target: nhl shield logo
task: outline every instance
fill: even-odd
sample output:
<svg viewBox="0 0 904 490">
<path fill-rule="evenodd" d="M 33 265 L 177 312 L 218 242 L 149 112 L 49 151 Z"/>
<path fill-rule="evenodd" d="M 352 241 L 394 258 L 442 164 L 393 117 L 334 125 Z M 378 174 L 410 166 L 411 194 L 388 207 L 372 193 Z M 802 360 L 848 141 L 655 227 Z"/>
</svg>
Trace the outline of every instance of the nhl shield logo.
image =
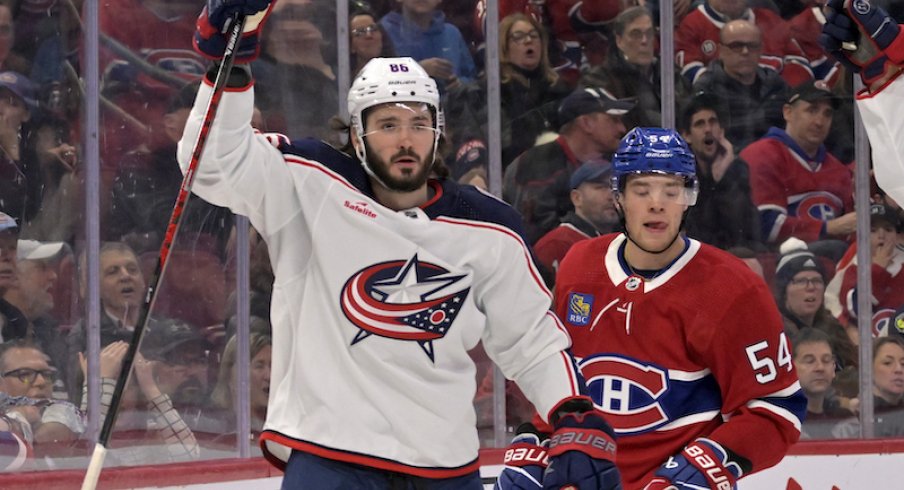
<svg viewBox="0 0 904 490">
<path fill-rule="evenodd" d="M 627 279 L 625 287 L 629 291 L 633 291 L 637 290 L 640 286 L 642 282 L 641 278 L 636 276 L 632 276 Z"/>
<path fill-rule="evenodd" d="M 589 324 L 594 299 L 592 295 L 581 293 L 570 293 L 568 301 L 567 321 L 576 326 L 585 326 Z"/>
</svg>

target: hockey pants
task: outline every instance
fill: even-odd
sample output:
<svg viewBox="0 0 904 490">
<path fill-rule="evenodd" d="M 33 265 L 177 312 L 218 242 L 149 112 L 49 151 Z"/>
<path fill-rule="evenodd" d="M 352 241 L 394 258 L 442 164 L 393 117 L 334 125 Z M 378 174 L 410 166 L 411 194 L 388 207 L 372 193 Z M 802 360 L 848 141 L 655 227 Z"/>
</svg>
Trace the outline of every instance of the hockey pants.
<svg viewBox="0 0 904 490">
<path fill-rule="evenodd" d="M 478 472 L 459 477 L 443 479 L 430 479 L 327 459 L 307 453 L 293 450 L 287 464 L 281 490 L 461 490 L 482 490 L 483 486 Z"/>
</svg>

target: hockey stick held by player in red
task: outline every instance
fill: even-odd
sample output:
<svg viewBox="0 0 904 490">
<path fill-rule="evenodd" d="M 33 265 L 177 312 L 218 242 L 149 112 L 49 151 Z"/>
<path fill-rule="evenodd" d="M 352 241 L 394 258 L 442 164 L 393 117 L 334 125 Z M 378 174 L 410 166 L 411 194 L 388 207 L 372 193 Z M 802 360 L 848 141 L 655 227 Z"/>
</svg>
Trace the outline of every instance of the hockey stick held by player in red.
<svg viewBox="0 0 904 490">
<path fill-rule="evenodd" d="M 245 24 L 245 15 L 237 14 L 228 23 L 229 33 L 221 64 L 215 77 L 213 94 L 208 104 L 202 126 L 194 145 L 189 165 L 186 171 L 159 251 L 158 260 L 149 284 L 132 337 L 131 343 L 124 359 L 110 405 L 109 410 L 105 418 L 82 485 L 82 490 L 94 490 L 97 486 L 120 403 L 129 374 L 132 368 L 139 345 L 157 295 L 158 288 L 165 273 L 170 250 L 177 236 L 183 211 L 188 201 L 197 168 L 231 70 L 237 55 L 239 42 L 242 36 Z"/>
</svg>

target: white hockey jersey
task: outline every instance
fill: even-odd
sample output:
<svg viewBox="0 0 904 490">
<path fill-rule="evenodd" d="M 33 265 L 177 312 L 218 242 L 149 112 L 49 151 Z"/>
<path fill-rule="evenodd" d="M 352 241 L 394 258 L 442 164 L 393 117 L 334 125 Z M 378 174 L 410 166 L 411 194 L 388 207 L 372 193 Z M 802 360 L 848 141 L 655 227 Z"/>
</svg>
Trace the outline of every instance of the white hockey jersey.
<svg viewBox="0 0 904 490">
<path fill-rule="evenodd" d="M 898 203 L 904 205 L 904 122 L 900 115 L 900 108 L 904 106 L 904 77 L 900 73 L 874 94 L 865 89 L 857 95 L 857 102 L 872 150 L 872 162 L 877 183 L 882 189 Z"/>
<path fill-rule="evenodd" d="M 476 388 L 476 368 L 467 352 L 480 342 L 506 376 L 516 381 L 543 417 L 562 399 L 579 394 L 583 384 L 568 352 L 569 337 L 551 311 L 551 293 L 545 288 L 521 235 L 518 217 L 508 205 L 469 186 L 430 180 L 436 196 L 422 207 L 395 212 L 373 199 L 368 179 L 359 162 L 319 141 L 283 142 L 278 149 L 251 128 L 253 88 L 226 91 L 196 175 L 193 191 L 208 201 L 247 216 L 266 241 L 276 278 L 272 297 L 273 359 L 268 414 L 261 440 L 266 457 L 281 467 L 293 448 L 328 458 L 431 478 L 452 477 L 476 471 L 479 446 L 472 401 Z M 212 88 L 203 84 L 179 148 L 179 160 L 185 172 Z"/>
</svg>

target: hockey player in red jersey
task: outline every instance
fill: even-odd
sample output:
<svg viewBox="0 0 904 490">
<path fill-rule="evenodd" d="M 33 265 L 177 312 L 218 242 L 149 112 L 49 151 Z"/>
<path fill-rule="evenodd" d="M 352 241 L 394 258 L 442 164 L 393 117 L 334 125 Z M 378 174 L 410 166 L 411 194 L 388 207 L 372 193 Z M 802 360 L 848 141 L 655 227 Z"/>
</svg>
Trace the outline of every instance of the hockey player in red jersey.
<svg viewBox="0 0 904 490">
<path fill-rule="evenodd" d="M 593 399 L 619 437 L 618 465 L 627 490 L 688 489 L 733 489 L 737 479 L 779 463 L 790 445 L 797 441 L 806 404 L 791 361 L 791 349 L 768 286 L 741 261 L 723 251 L 684 236 L 683 226 L 688 207 L 694 205 L 698 191 L 693 153 L 676 131 L 657 128 L 635 128 L 624 137 L 613 159 L 612 189 L 625 231 L 576 243 L 560 265 L 556 281 L 555 310 L 573 338 L 573 351 Z"/>
<path fill-rule="evenodd" d="M 430 174 L 442 164 L 435 156 L 445 128 L 436 82 L 411 58 L 374 58 L 363 67 L 348 93 L 348 147 L 341 150 L 315 139 L 290 140 L 284 136 L 256 134 L 250 124 L 254 102 L 253 79 L 247 63 L 257 56 L 262 19 L 272 4 L 267 0 L 208 0 L 195 33 L 195 48 L 213 59 L 223 56 L 226 28 L 235 13 L 250 15 L 216 118 L 208 122 L 204 111 L 213 94 L 211 75 L 206 76 L 186 126 L 177 156 L 183 171 L 187 171 L 192 143 L 204 124 L 210 124 L 209 138 L 197 167 L 194 193 L 246 216 L 267 243 L 275 277 L 272 305 L 273 352 L 270 396 L 261 445 L 268 460 L 285 471 L 282 488 L 455 489 L 481 490 L 474 399 L 476 366 L 468 353 L 481 342 L 490 358 L 516 383 L 554 429 L 549 448 L 549 488 L 573 485 L 586 489 L 619 490 L 620 484 L 611 429 L 593 404 L 568 349 L 571 341 L 549 308 L 551 298 L 534 265 L 515 210 L 494 197 Z"/>
</svg>

